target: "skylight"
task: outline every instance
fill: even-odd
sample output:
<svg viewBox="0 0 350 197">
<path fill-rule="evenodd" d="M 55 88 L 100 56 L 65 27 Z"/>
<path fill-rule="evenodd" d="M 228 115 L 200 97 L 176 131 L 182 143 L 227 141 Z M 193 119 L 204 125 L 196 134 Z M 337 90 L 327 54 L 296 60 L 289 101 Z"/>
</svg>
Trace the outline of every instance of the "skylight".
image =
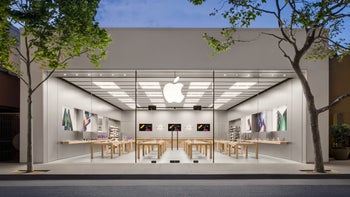
<svg viewBox="0 0 350 197">
<path fill-rule="evenodd" d="M 204 92 L 188 92 L 186 96 L 187 97 L 202 97 L 204 94 Z"/>
<path fill-rule="evenodd" d="M 114 82 L 93 82 L 93 84 L 94 84 L 102 89 L 120 89 L 119 85 L 118 87 Z"/>
<path fill-rule="evenodd" d="M 151 97 L 163 97 L 163 96 L 162 92 L 145 92 L 146 96 Z"/>
<path fill-rule="evenodd" d="M 256 82 L 237 82 L 233 84 L 229 89 L 248 89 L 252 86 L 256 84 Z"/>
<path fill-rule="evenodd" d="M 139 86 L 140 85 L 142 89 L 161 89 L 160 84 L 159 82 L 139 82 Z"/>
<path fill-rule="evenodd" d="M 208 89 L 211 84 L 211 82 L 191 82 L 189 88 L 190 89 Z"/>
<path fill-rule="evenodd" d="M 185 99 L 185 103 L 198 103 L 200 99 Z"/>
<path fill-rule="evenodd" d="M 125 93 L 127 92 L 107 92 L 110 94 L 115 97 L 127 97 L 129 96 Z"/>
<path fill-rule="evenodd" d="M 240 94 L 242 93 L 240 92 L 225 92 L 220 96 L 223 97 L 235 97 L 239 95 Z"/>
</svg>

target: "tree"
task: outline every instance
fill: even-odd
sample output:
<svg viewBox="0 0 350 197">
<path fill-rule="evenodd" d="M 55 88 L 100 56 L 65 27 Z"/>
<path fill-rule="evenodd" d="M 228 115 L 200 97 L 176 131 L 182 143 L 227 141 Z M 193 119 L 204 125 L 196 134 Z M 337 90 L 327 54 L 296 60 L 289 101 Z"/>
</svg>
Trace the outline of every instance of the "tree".
<svg viewBox="0 0 350 197">
<path fill-rule="evenodd" d="M 64 0 L 2 0 L 0 4 L 0 66 L 5 69 L 17 75 L 27 88 L 27 106 L 28 110 L 27 117 L 27 172 L 33 172 L 32 112 L 32 97 L 36 90 L 54 73 L 56 69 L 65 69 L 68 65 L 68 61 L 84 54 L 97 68 L 99 65 L 99 61 L 106 56 L 106 48 L 109 44 L 111 40 L 106 30 L 99 28 L 98 24 L 95 20 L 96 13 L 100 0 L 74 0 L 70 1 Z M 41 69 L 49 70 L 48 74 L 38 84 L 34 84 L 32 76 L 33 66 L 39 65 Z M 19 47 L 19 40 L 11 36 L 9 31 L 12 24 L 22 28 L 21 34 L 23 47 Z M 23 70 L 20 69 L 20 64 L 12 60 L 11 55 L 17 56 L 20 60 Z"/>
<path fill-rule="evenodd" d="M 231 28 L 226 28 L 221 31 L 222 39 L 215 38 L 211 35 L 205 34 L 203 36 L 216 53 L 228 50 L 230 46 L 236 43 L 232 35 L 235 31 L 237 27 L 249 27 L 256 18 L 265 15 L 269 15 L 273 17 L 279 30 L 279 34 L 264 33 L 267 35 L 272 36 L 278 40 L 278 46 L 282 54 L 289 62 L 301 83 L 307 103 L 307 108 L 310 115 L 310 119 L 314 151 L 315 159 L 314 171 L 324 173 L 324 168 L 319 130 L 318 119 L 319 114 L 328 110 L 342 100 L 350 96 L 350 94 L 346 94 L 339 97 L 326 106 L 318 108 L 316 107 L 313 93 L 306 77 L 302 74 L 301 61 L 306 58 L 313 59 L 320 59 L 337 55 L 343 56 L 350 53 L 350 44 L 340 36 L 346 22 L 346 19 L 350 18 L 350 0 L 317 0 L 313 1 L 297 0 L 281 0 L 269 1 L 269 3 L 265 0 L 228 0 L 223 2 L 223 6 L 219 9 L 215 9 L 211 15 L 220 14 L 231 23 Z M 301 31 L 305 36 L 304 40 L 297 40 L 296 35 L 297 31 Z M 196 5 L 201 5 L 206 0 L 188 0 Z M 293 53 L 286 51 L 287 47 L 292 48 Z"/>
</svg>

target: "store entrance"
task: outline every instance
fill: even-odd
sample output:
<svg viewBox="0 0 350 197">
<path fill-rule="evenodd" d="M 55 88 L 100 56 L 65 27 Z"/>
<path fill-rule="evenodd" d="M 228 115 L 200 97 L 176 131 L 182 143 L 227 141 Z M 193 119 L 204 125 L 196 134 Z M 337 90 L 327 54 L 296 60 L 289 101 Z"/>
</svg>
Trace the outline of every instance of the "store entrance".
<svg viewBox="0 0 350 197">
<path fill-rule="evenodd" d="M 210 163 L 214 162 L 214 146 L 214 112 L 213 103 L 214 99 L 213 94 L 213 71 L 207 71 L 197 72 L 193 71 L 138 71 L 136 80 L 137 88 L 136 118 L 135 120 L 138 130 L 136 131 L 137 151 L 137 163 Z"/>
</svg>

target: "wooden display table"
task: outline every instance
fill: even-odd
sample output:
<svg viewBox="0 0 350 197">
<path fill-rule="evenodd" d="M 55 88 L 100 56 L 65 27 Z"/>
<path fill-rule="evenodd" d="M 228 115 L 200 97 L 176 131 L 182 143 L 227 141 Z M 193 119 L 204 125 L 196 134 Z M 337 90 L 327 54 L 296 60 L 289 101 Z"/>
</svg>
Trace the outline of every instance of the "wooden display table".
<svg viewBox="0 0 350 197">
<path fill-rule="evenodd" d="M 228 152 L 228 144 L 233 141 L 225 140 L 215 140 L 216 148 L 217 151 L 221 153 L 223 152 L 226 153 Z"/>
<path fill-rule="evenodd" d="M 238 159 L 238 147 L 244 148 L 242 149 L 245 150 L 246 158 L 248 157 L 248 147 L 251 146 L 255 146 L 255 156 L 257 160 L 258 158 L 258 143 L 254 142 L 240 141 L 236 141 L 238 142 L 232 142 L 228 143 L 228 147 L 229 147 L 228 151 L 228 155 L 231 156 L 231 148 L 234 148 L 234 152 L 236 155 L 236 159 Z"/>
<path fill-rule="evenodd" d="M 70 140 L 62 141 L 61 144 L 67 144 L 71 145 L 78 144 L 89 144 L 93 142 L 101 142 L 108 141 L 108 139 L 103 139 L 105 140 L 100 139 L 102 140 Z"/>
<path fill-rule="evenodd" d="M 115 148 L 118 148 L 119 154 L 120 157 L 121 155 L 121 145 L 124 143 L 117 141 L 94 141 L 96 142 L 91 142 L 90 146 L 91 148 L 91 159 L 93 159 L 94 155 L 94 146 L 100 146 L 101 148 L 101 157 L 104 158 L 104 150 L 105 146 L 107 151 L 109 146 L 110 148 L 110 155 L 111 159 L 112 159 L 115 152 Z"/>
<path fill-rule="evenodd" d="M 188 140 L 184 142 L 184 148 L 185 152 L 189 155 L 190 159 L 192 159 L 192 150 L 194 145 L 200 152 L 206 156 L 208 156 L 207 151 L 209 146 L 210 154 L 209 158 L 212 159 L 213 151 L 213 144 L 210 142 L 194 140 L 195 141 L 193 141 Z M 204 147 L 204 151 L 203 149 Z"/>
<path fill-rule="evenodd" d="M 159 159 L 165 151 L 165 141 L 161 140 L 153 140 L 151 141 L 137 142 L 138 158 L 139 160 L 140 158 L 140 150 L 142 146 L 142 156 L 143 156 L 147 153 L 146 151 L 146 147 L 148 152 L 148 150 L 152 151 L 153 150 L 153 146 L 157 146 L 158 158 Z"/>
</svg>

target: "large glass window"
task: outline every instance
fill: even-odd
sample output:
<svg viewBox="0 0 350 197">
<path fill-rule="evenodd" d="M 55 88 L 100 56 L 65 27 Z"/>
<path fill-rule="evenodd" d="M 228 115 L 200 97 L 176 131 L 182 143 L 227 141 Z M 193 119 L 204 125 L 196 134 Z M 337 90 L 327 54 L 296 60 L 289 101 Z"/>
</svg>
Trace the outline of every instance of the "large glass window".
<svg viewBox="0 0 350 197">
<path fill-rule="evenodd" d="M 301 88 L 291 72 L 283 71 L 239 71 L 227 70 L 205 71 L 191 70 L 113 71 L 94 70 L 96 71 L 58 71 L 48 80 L 45 93 L 48 137 L 47 139 L 49 162 L 108 163 L 228 163 L 287 162 L 282 159 L 297 161 L 302 155 L 302 132 L 297 131 L 297 127 L 302 128 L 303 101 Z"/>
</svg>

